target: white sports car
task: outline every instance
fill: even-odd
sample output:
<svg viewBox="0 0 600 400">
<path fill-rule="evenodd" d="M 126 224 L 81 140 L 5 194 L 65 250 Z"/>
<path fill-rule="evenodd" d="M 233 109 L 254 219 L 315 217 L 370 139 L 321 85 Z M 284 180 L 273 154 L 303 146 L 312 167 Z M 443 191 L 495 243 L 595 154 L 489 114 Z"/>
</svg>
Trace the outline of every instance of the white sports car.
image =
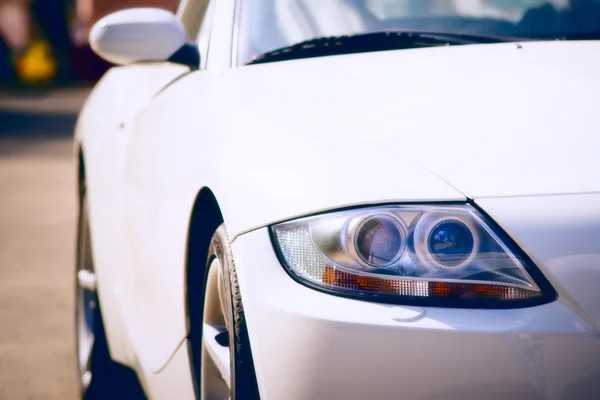
<svg viewBox="0 0 600 400">
<path fill-rule="evenodd" d="M 221 399 L 600 399 L 600 40 L 600 0 L 186 0 L 175 15 L 159 9 L 130 9 L 109 15 L 96 24 L 89 35 L 93 50 L 116 65 L 95 87 L 81 113 L 74 136 L 78 161 L 80 206 L 77 272 L 77 335 L 79 372 L 82 398 Z"/>
</svg>

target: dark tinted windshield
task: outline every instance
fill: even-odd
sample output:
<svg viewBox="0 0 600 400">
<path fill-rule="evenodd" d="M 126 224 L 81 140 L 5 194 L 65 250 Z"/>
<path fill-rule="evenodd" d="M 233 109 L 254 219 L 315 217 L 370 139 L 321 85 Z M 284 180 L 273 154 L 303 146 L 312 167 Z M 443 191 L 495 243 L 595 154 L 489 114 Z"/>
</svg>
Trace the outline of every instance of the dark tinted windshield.
<svg viewBox="0 0 600 400">
<path fill-rule="evenodd" d="M 600 0 L 240 0 L 242 4 L 238 45 L 238 64 L 244 64 L 261 54 L 318 37 L 339 36 L 386 31 L 420 31 L 498 36 L 524 40 L 539 39 L 552 39 L 576 36 L 592 32 L 600 33 Z"/>
</svg>

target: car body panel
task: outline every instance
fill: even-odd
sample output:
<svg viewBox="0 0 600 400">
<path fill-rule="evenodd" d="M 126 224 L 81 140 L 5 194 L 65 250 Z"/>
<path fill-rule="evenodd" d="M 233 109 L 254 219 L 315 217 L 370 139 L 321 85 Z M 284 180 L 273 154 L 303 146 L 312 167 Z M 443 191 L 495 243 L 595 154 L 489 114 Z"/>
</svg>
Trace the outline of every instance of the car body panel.
<svg viewBox="0 0 600 400">
<path fill-rule="evenodd" d="M 101 299 L 111 355 L 114 360 L 135 368 L 145 379 L 150 379 L 150 375 L 166 370 L 166 363 L 173 360 L 175 352 L 184 341 L 185 334 L 178 330 L 186 321 L 176 324 L 177 340 L 173 342 L 159 342 L 160 360 L 152 364 L 142 356 L 155 346 L 146 333 L 150 323 L 156 321 L 150 308 L 152 302 L 136 296 L 136 285 L 144 285 L 146 269 L 142 264 L 136 268 L 131 251 L 130 232 L 127 227 L 127 187 L 125 176 L 127 160 L 132 154 L 143 150 L 131 145 L 132 131 L 141 111 L 147 107 L 159 93 L 188 72 L 190 67 L 169 63 L 147 63 L 113 68 L 104 76 L 91 93 L 81 113 L 75 135 L 77 147 L 81 147 L 85 159 L 88 193 L 90 200 L 90 217 L 92 221 L 92 238 L 96 267 L 99 271 L 99 295 Z M 235 0 L 220 0 L 214 6 L 214 11 L 210 17 L 210 59 L 204 53 L 202 63 L 209 70 L 219 70 L 229 66 L 231 58 L 231 28 L 234 12 Z M 198 11 L 207 6 L 207 2 L 189 0 L 190 12 Z M 177 298 L 177 311 L 181 311 L 184 298 Z M 203 40 L 207 32 L 200 31 L 198 41 Z M 166 308 L 160 315 L 171 312 Z M 150 310 L 148 315 L 139 310 Z M 176 293 L 182 293 L 181 284 Z"/>
<path fill-rule="evenodd" d="M 122 175 L 127 154 L 131 128 L 138 112 L 149 103 L 158 90 L 178 76 L 189 70 L 186 66 L 172 65 L 141 65 L 113 68 L 104 76 L 90 95 L 79 117 L 75 133 L 77 146 L 81 146 L 85 161 L 86 173 L 86 184 L 91 223 L 91 232 L 94 256 L 99 282 L 98 290 L 105 317 L 105 327 L 112 357 L 117 361 L 128 364 L 132 363 L 134 357 L 125 325 L 129 314 L 118 297 L 123 295 L 123 283 L 131 280 L 133 270 L 126 268 L 130 255 L 125 226 Z"/>
<path fill-rule="evenodd" d="M 513 44 L 487 45 L 409 50 L 292 61 L 232 69 L 210 81 L 194 73 L 164 97 L 157 99 L 156 112 L 177 116 L 166 128 L 178 132 L 160 144 L 160 148 L 179 146 L 178 153 L 185 159 L 184 141 L 197 141 L 203 130 L 215 131 L 206 143 L 228 161 L 242 167 L 221 173 L 223 165 L 214 168 L 217 174 L 246 181 L 242 191 L 247 202 L 266 194 L 274 196 L 271 207 L 258 207 L 252 214 L 242 213 L 228 225 L 232 235 L 275 221 L 327 208 L 328 204 L 310 204 L 313 198 L 320 200 L 327 194 L 333 207 L 357 203 L 355 199 L 342 200 L 348 193 L 363 202 L 426 199 L 587 192 L 600 191 L 600 166 L 594 150 L 600 143 L 595 133 L 600 126 L 600 119 L 593 116 L 594 106 L 600 99 L 600 81 L 591 74 L 600 66 L 599 44 L 595 42 L 571 42 L 567 43 L 525 43 L 520 50 Z M 421 165 L 455 188 L 453 194 L 441 186 L 412 185 L 420 176 L 412 177 L 407 162 Z M 553 66 L 566 59 L 570 63 L 553 69 L 564 73 L 566 83 L 544 74 L 544 65 Z M 174 100 L 188 97 L 190 90 L 199 92 L 193 104 L 180 104 Z M 331 195 L 327 185 L 332 181 L 346 192 Z M 308 184 L 316 193 L 301 198 L 299 190 Z M 583 99 L 582 104 L 560 102 L 565 96 Z M 530 87 L 526 94 L 511 99 L 524 83 Z M 160 122 L 154 111 L 145 128 Z M 389 188 L 390 194 L 376 193 L 381 183 Z M 202 121 L 187 121 L 195 113 L 204 116 Z M 502 71 L 520 71 L 519 80 Z M 544 143 L 544 152 L 535 152 L 535 143 Z M 360 187 L 361 182 L 378 181 L 368 188 Z M 562 162 L 564 154 L 569 154 L 569 163 Z M 399 175 L 396 185 L 391 170 Z M 576 118 L 585 119 L 586 124 L 578 124 Z M 210 97 L 212 104 L 206 104 L 203 97 Z M 161 155 L 166 165 L 170 155 Z M 350 194 L 360 190 L 369 194 Z"/>
<path fill-rule="evenodd" d="M 488 119 L 482 110 L 451 121 L 439 115 L 443 108 L 448 116 L 483 102 L 471 93 L 489 82 L 489 75 L 476 72 L 487 69 L 514 68 L 517 62 L 523 66 L 519 69 L 531 82 L 542 67 L 525 68 L 538 58 L 571 58 L 597 48 L 595 44 L 582 43 L 562 44 L 531 43 L 518 50 L 514 44 L 406 51 L 336 57 L 233 69 L 224 73 L 205 71 L 193 73 L 167 87 L 141 114 L 132 135 L 132 149 L 125 168 L 128 242 L 135 257 L 130 266 L 140 278 L 131 289 L 138 322 L 132 325 L 135 346 L 149 367 L 157 371 L 186 334 L 183 279 L 189 218 L 197 192 L 207 186 L 215 193 L 232 237 L 265 224 L 330 209 L 371 203 L 466 200 L 463 193 L 496 194 L 499 189 L 509 194 L 593 189 L 598 169 L 577 167 L 588 175 L 578 180 L 567 173 L 544 180 L 544 168 L 529 168 L 530 159 L 514 157 L 522 176 L 529 171 L 528 180 L 515 179 L 516 167 L 504 168 L 491 151 L 484 167 L 471 169 L 469 185 L 457 185 L 446 177 L 455 174 L 455 153 L 463 151 L 459 160 L 479 159 L 493 134 L 469 143 L 481 134 L 478 126 Z M 558 167 L 545 156 L 531 151 L 529 157 L 553 172 Z M 422 155 L 431 153 L 446 161 L 432 172 L 423 166 L 432 160 Z M 543 137 L 538 131 L 518 131 L 523 141 L 533 143 Z M 589 148 L 578 144 L 579 162 L 593 164 Z M 493 88 L 505 99 L 510 81 L 508 75 Z M 435 80 L 426 70 L 442 63 L 441 78 Z M 522 52 L 534 52 L 530 64 L 516 59 Z M 562 133 L 555 130 L 547 134 L 561 142 Z M 496 175 L 498 189 L 488 182 L 490 174 Z M 436 87 L 445 96 L 440 99 L 432 95 Z M 459 136 L 455 142 L 447 137 L 448 131 Z M 488 108 L 487 117 L 498 115 L 494 109 Z M 189 102 L 190 91 L 200 94 Z M 583 140 L 591 132 L 582 128 Z M 435 117 L 430 115 L 433 108 L 439 111 Z"/>
<path fill-rule="evenodd" d="M 196 391 L 190 366 L 188 343 L 185 340 L 173 353 L 167 362 L 161 370 L 156 372 L 148 370 L 141 366 L 137 366 L 138 375 L 143 372 L 145 383 L 145 391 L 152 400 L 171 400 L 175 399 L 180 400 L 192 400 L 197 399 L 195 391 Z"/>
<path fill-rule="evenodd" d="M 380 304 L 329 295 L 304 286 L 291 279 L 283 269 L 273 249 L 268 232 L 266 228 L 241 236 L 232 245 L 244 305 L 256 372 L 262 400 L 286 398 L 290 400 L 332 398 L 355 399 L 439 399 L 454 398 L 477 399 L 571 399 L 594 400 L 600 388 L 600 334 L 597 326 L 567 299 L 560 298 L 556 301 L 536 307 L 509 309 L 458 309 Z"/>
<path fill-rule="evenodd" d="M 101 298 L 118 318 L 125 350 L 112 356 L 123 363 L 134 357 L 145 372 L 159 373 L 186 339 L 185 278 L 187 236 L 191 213 L 198 191 L 207 186 L 215 193 L 234 244 L 267 224 L 318 212 L 360 205 L 393 202 L 449 202 L 481 197 L 600 191 L 600 168 L 595 149 L 600 146 L 595 105 L 600 101 L 600 83 L 595 72 L 600 68 L 600 42 L 557 42 L 466 46 L 394 51 L 309 59 L 228 69 L 229 54 L 223 45 L 208 60 L 209 68 L 174 80 L 177 74 L 152 81 L 152 90 L 136 92 L 137 85 L 148 85 L 148 77 L 126 68 L 113 69 L 93 93 L 79 123 L 90 178 L 90 202 L 95 256 L 102 272 Z M 583 332 L 589 332 L 589 321 L 560 303 L 539 310 L 541 320 L 555 310 L 569 321 L 582 321 Z M 340 308 L 351 303 L 302 288 L 301 294 Z M 215 42 L 225 44 L 232 34 L 225 23 L 216 23 Z M 527 393 L 542 393 L 515 372 L 513 382 Z M 259 262 L 244 256 L 245 275 L 260 271 Z M 219 3 L 214 17 L 232 11 L 233 2 Z M 268 367 L 258 362 L 259 376 L 277 369 L 276 358 Z M 326 329 L 329 340 L 346 327 L 347 322 Z M 505 311 L 506 324 L 519 320 L 521 313 Z M 499 344 L 484 334 L 478 344 L 483 347 Z M 280 267 L 277 276 L 290 280 L 281 287 L 297 288 Z M 510 357 L 500 367 L 509 369 L 521 364 Z M 259 330 L 263 320 L 249 318 L 249 328 Z M 252 342 L 267 354 L 265 338 Z M 381 334 L 387 338 L 402 331 L 396 327 Z M 118 125 L 121 111 L 126 117 L 123 131 Z M 259 248 L 269 253 L 258 257 L 273 256 L 263 243 Z M 472 311 L 476 318 L 493 316 Z M 272 331 L 290 336 L 292 331 Z M 449 371 L 449 362 L 438 371 Z M 482 366 L 484 357 L 472 362 Z M 491 352 L 487 356 L 509 357 Z M 271 258 L 267 267 L 275 268 Z"/>
<path fill-rule="evenodd" d="M 323 149 L 322 159 L 310 160 L 339 166 L 375 158 L 385 146 L 395 149 L 399 157 L 410 157 L 431 170 L 468 197 L 571 193 L 600 191 L 600 164 L 596 149 L 600 148 L 600 116 L 595 108 L 600 102 L 600 41 L 590 42 L 544 42 L 417 49 L 284 62 L 240 68 L 231 72 L 233 110 L 245 110 L 265 130 L 276 130 L 280 136 L 305 138 L 307 144 Z M 350 152 L 347 158 L 330 143 L 333 139 L 361 149 L 362 157 Z M 301 156 L 300 148 L 288 153 Z M 282 148 L 274 144 L 264 150 Z"/>
<path fill-rule="evenodd" d="M 400 187 L 388 183 L 387 175 L 377 175 L 357 164 L 351 164 L 341 170 L 334 167 L 318 147 L 307 147 L 310 138 L 290 134 L 284 135 L 274 130 L 250 124 L 243 116 L 246 111 L 231 108 L 230 81 L 209 71 L 202 71 L 177 82 L 167 88 L 142 112 L 131 138 L 131 148 L 135 150 L 129 155 L 125 169 L 126 222 L 133 259 L 130 267 L 141 277 L 130 290 L 139 305 L 136 311 L 135 337 L 142 336 L 134 345 L 153 369 L 157 370 L 186 335 L 184 293 L 185 259 L 189 221 L 195 198 L 201 188 L 208 187 L 215 193 L 231 236 L 265 222 L 265 213 L 271 213 L 273 218 L 287 218 L 307 212 L 379 201 L 454 201 L 465 200 L 462 195 L 426 169 L 409 159 L 396 156 L 394 149 L 386 148 L 387 156 L 379 160 L 381 168 L 402 170 L 406 175 Z M 283 148 L 306 148 L 308 159 L 315 159 L 315 164 L 302 169 L 284 165 L 290 155 L 272 152 L 274 145 Z M 336 139 L 323 136 L 324 149 L 334 145 L 341 154 L 358 157 L 361 153 L 356 146 L 336 143 Z M 200 87 L 206 95 L 186 104 L 176 103 L 191 87 Z M 369 183 L 369 191 L 358 191 L 353 184 L 357 180 Z M 304 196 L 306 190 L 315 191 L 319 196 Z M 189 118 L 201 109 L 203 118 Z"/>
<path fill-rule="evenodd" d="M 515 239 L 521 248 L 532 257 L 557 291 L 560 298 L 585 319 L 588 325 L 595 327 L 596 333 L 600 332 L 600 296 L 598 288 L 600 281 L 600 247 L 598 239 L 600 235 L 600 193 L 568 195 L 478 199 L 476 203 L 486 211 L 508 234 Z"/>
</svg>

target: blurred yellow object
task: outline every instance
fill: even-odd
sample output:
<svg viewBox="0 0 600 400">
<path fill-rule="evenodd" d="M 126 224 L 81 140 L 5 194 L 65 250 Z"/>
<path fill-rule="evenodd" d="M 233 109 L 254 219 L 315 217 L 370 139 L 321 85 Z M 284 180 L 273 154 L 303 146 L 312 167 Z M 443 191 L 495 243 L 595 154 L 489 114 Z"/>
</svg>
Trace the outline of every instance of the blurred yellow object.
<svg viewBox="0 0 600 400">
<path fill-rule="evenodd" d="M 34 41 L 24 54 L 17 58 L 16 63 L 16 70 L 20 80 L 27 84 L 41 84 L 50 82 L 56 73 L 56 62 L 51 53 L 51 47 L 46 41 Z"/>
</svg>

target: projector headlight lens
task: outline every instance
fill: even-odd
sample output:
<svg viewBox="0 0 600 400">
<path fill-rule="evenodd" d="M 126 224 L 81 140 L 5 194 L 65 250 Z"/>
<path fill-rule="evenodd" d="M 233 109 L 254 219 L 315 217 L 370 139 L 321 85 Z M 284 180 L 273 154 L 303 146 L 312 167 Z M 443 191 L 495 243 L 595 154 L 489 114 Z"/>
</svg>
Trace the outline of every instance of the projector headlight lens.
<svg viewBox="0 0 600 400">
<path fill-rule="evenodd" d="M 404 229 L 400 222 L 391 216 L 385 215 L 376 215 L 365 218 L 356 229 L 355 240 L 355 249 L 361 260 L 366 264 L 373 267 L 385 267 L 391 265 L 396 262 L 404 250 L 405 246 L 405 234 Z"/>
</svg>

